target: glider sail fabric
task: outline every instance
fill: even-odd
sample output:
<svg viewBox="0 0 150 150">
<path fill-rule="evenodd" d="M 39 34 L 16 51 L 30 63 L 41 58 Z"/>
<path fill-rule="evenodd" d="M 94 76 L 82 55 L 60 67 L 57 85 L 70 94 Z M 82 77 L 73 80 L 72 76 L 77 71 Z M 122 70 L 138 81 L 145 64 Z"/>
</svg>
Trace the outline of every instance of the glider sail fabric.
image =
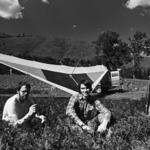
<svg viewBox="0 0 150 150">
<path fill-rule="evenodd" d="M 78 92 L 78 86 L 81 80 L 86 79 L 92 82 L 92 88 L 94 89 L 101 80 L 106 73 L 108 71 L 106 67 L 102 65 L 93 66 L 89 67 L 73 67 L 62 65 L 55 65 L 37 62 L 35 61 L 27 60 L 8 55 L 0 54 L 0 63 L 14 69 L 29 75 L 49 84 L 66 92 L 72 94 L 74 94 Z"/>
</svg>

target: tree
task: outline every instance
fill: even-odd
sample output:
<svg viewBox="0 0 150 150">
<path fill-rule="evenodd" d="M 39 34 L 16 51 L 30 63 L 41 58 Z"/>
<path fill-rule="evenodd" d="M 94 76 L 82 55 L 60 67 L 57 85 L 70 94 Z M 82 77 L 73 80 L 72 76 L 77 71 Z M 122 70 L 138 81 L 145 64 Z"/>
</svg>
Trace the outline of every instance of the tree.
<svg viewBox="0 0 150 150">
<path fill-rule="evenodd" d="M 97 40 L 97 41 L 93 42 L 95 43 L 97 59 L 98 61 L 100 58 L 100 62 L 101 62 L 105 65 L 110 69 L 112 70 L 116 69 L 120 67 L 125 63 L 129 61 L 130 61 L 130 57 L 129 48 L 127 44 L 121 41 L 121 39 L 119 39 L 119 34 L 115 33 L 117 32 L 108 31 L 106 32 L 102 32 L 99 36 Z"/>
<path fill-rule="evenodd" d="M 150 39 L 147 39 L 145 42 L 144 50 L 144 54 L 149 55 L 150 55 Z"/>
<path fill-rule="evenodd" d="M 140 63 L 142 59 L 141 53 L 142 54 L 145 50 L 144 46 L 145 48 L 146 37 L 147 37 L 146 33 L 138 31 L 136 31 L 133 36 L 134 37 L 129 37 L 129 40 L 130 44 L 129 44 L 131 56 L 132 56 L 133 68 L 133 78 L 135 78 L 135 74 L 136 70 L 138 70 L 140 67 Z"/>
</svg>

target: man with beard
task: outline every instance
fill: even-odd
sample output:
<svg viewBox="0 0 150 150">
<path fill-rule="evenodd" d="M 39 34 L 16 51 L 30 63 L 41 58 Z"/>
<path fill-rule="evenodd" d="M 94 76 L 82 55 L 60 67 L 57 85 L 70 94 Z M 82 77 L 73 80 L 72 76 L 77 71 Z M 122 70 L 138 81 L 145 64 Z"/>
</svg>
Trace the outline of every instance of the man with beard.
<svg viewBox="0 0 150 150">
<path fill-rule="evenodd" d="M 91 89 L 92 91 L 91 83 L 83 79 L 79 85 L 79 93 L 71 97 L 66 110 L 66 113 L 69 117 L 70 122 L 72 129 L 76 129 L 82 132 L 82 130 L 85 130 L 91 133 L 95 132 L 103 133 L 107 131 L 110 135 L 110 130 L 108 129 L 108 125 L 110 121 L 111 117 L 111 113 L 98 99 L 91 95 Z"/>
<path fill-rule="evenodd" d="M 10 125 L 16 126 L 26 124 L 32 117 L 36 117 L 40 119 L 41 119 L 41 123 L 45 122 L 45 116 L 43 115 L 38 115 L 37 112 L 37 104 L 34 104 L 32 100 L 29 96 L 31 88 L 30 84 L 29 84 L 26 82 L 20 82 L 17 89 L 17 94 L 14 95 L 7 100 L 4 106 L 3 112 L 2 119 L 3 120 L 7 121 Z"/>
</svg>

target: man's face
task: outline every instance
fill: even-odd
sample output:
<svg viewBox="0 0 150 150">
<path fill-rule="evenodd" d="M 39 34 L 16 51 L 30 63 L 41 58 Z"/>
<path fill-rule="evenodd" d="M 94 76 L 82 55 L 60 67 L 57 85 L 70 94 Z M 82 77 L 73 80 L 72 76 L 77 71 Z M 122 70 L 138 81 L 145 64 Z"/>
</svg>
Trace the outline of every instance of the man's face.
<svg viewBox="0 0 150 150">
<path fill-rule="evenodd" d="M 86 97 L 89 95 L 90 91 L 90 89 L 85 86 L 87 85 L 81 84 L 80 87 L 80 91 L 83 96 Z"/>
<path fill-rule="evenodd" d="M 30 93 L 30 89 L 25 86 L 27 85 L 23 85 L 18 92 L 20 101 L 23 102 L 27 99 L 28 99 L 28 97 Z"/>
</svg>

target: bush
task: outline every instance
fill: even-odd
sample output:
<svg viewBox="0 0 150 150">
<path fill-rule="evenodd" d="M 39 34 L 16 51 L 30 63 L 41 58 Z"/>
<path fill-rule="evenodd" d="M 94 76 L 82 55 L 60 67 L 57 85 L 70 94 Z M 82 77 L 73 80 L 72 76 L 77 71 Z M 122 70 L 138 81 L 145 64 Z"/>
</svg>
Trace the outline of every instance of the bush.
<svg viewBox="0 0 150 150">
<path fill-rule="evenodd" d="M 49 149 L 58 150 L 58 149 L 65 150 L 99 150 L 97 149 L 106 150 L 120 150 L 143 149 L 148 150 L 150 147 L 150 129 L 149 125 L 150 123 L 150 119 L 146 116 L 142 114 L 145 108 L 145 100 L 138 101 L 120 100 L 121 101 L 115 100 L 107 100 L 103 99 L 102 101 L 111 111 L 116 121 L 111 127 L 113 132 L 110 138 L 106 139 L 105 135 L 95 134 L 95 135 L 87 133 L 81 133 L 75 132 L 70 129 L 66 123 L 66 117 L 65 112 L 68 101 L 68 99 L 64 98 L 40 98 L 36 97 L 35 99 L 40 107 L 39 112 L 47 116 L 47 121 L 45 125 L 41 125 L 35 117 L 31 122 L 31 127 L 29 128 L 21 127 L 23 128 L 14 128 L 10 127 L 4 122 L 0 121 L 1 126 L 0 127 L 0 148 L 5 150 L 6 149 L 21 149 L 26 150 L 30 149 L 43 150 L 51 150 Z M 0 110 L 2 113 L 2 110 L 6 97 L 0 97 Z"/>
</svg>

